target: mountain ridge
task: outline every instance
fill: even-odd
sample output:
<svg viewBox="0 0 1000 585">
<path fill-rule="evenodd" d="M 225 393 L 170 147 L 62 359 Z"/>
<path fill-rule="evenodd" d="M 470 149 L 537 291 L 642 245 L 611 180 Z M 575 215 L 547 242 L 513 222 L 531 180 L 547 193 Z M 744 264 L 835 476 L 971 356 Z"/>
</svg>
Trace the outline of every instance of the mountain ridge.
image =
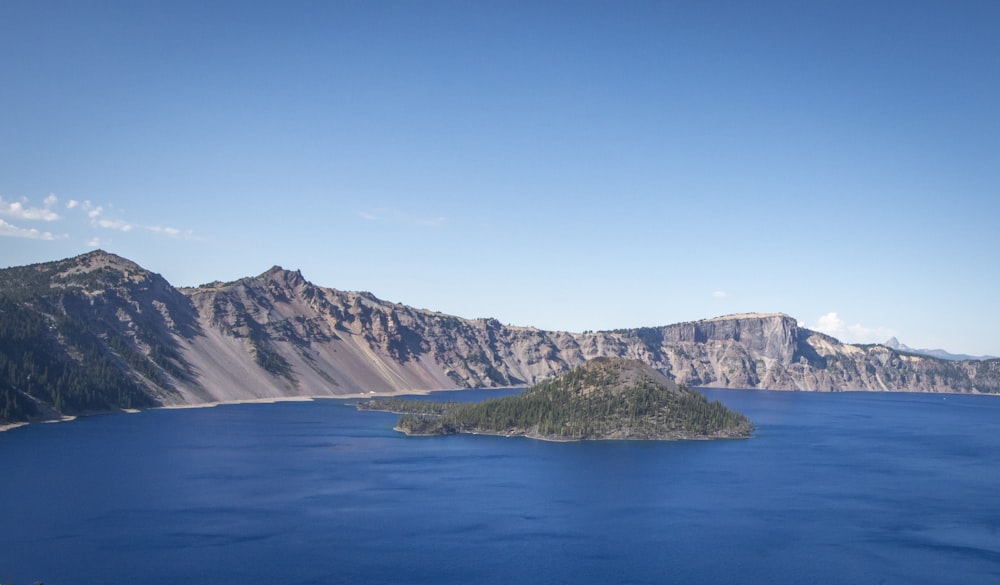
<svg viewBox="0 0 1000 585">
<path fill-rule="evenodd" d="M 301 273 L 275 266 L 256 276 L 177 289 L 161 276 L 119 256 L 100 250 L 65 260 L 0 270 L 0 421 L 16 421 L 112 410 L 278 398 L 398 393 L 460 388 L 530 385 L 598 357 L 619 357 L 643 361 L 677 382 L 690 386 L 803 390 L 894 390 L 951 392 L 1000 392 L 1000 360 L 953 362 L 901 352 L 881 345 L 851 345 L 799 326 L 797 320 L 781 313 L 729 315 L 663 326 L 579 333 L 504 325 L 495 319 L 467 319 L 381 300 L 369 292 L 343 291 L 311 284 Z"/>
</svg>

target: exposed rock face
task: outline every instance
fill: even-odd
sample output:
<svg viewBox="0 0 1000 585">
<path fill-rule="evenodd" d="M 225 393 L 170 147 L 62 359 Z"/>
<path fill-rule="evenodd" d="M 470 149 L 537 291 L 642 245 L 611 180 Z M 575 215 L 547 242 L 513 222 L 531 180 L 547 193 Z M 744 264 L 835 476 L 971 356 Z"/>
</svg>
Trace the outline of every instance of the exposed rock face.
<svg viewBox="0 0 1000 585">
<path fill-rule="evenodd" d="M 643 361 L 679 382 L 692 386 L 816 390 L 889 390 L 959 392 L 1000 392 L 1000 360 L 950 361 L 900 352 L 884 346 L 848 345 L 800 326 L 785 314 L 735 315 L 662 327 L 587 333 L 552 332 L 504 325 L 493 319 L 470 320 L 382 301 L 369 293 L 340 291 L 313 285 L 296 272 L 274 267 L 259 276 L 177 290 L 160 277 L 123 258 L 99 251 L 62 261 L 0 271 L 0 421 L 123 408 L 290 396 L 331 396 L 361 393 L 530 384 L 568 370 L 594 357 L 621 357 Z M 36 353 L 25 362 L 25 347 Z"/>
</svg>

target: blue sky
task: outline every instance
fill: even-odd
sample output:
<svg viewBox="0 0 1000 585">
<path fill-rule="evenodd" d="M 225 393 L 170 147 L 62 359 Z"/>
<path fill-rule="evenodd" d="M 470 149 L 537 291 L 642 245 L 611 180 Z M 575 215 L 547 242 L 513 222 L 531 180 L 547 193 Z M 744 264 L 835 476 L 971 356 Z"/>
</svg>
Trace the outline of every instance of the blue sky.
<svg viewBox="0 0 1000 585">
<path fill-rule="evenodd" d="M 739 312 L 783 312 L 847 341 L 883 341 L 893 334 L 911 346 L 1000 356 L 998 295 L 1000 231 L 1000 2 L 718 2 L 466 2 L 68 2 L 1 0 L 0 10 L 0 267 L 52 260 L 102 248 L 134 260 L 181 286 L 258 274 L 275 264 L 299 270 L 315 284 L 347 290 L 369 290 L 381 298 L 466 317 L 495 317 L 506 323 L 576 331 L 666 324 Z"/>
</svg>

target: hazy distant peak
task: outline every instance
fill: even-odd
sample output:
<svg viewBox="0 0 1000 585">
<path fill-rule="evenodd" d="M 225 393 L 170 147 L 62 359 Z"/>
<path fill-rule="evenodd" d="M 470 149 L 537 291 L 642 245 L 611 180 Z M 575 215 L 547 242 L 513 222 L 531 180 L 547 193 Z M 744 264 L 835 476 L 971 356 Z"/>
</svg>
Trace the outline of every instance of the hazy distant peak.
<svg viewBox="0 0 1000 585">
<path fill-rule="evenodd" d="M 901 345 L 896 337 L 892 337 L 883 344 L 884 345 L 892 349 L 904 349 L 906 346 Z"/>
<path fill-rule="evenodd" d="M 892 337 L 883 344 L 884 346 L 897 351 L 927 356 L 951 361 L 982 360 L 987 360 L 998 359 L 994 356 L 977 356 L 965 354 L 955 354 L 942 349 L 921 349 L 913 348 L 899 342 L 896 337 Z"/>
</svg>

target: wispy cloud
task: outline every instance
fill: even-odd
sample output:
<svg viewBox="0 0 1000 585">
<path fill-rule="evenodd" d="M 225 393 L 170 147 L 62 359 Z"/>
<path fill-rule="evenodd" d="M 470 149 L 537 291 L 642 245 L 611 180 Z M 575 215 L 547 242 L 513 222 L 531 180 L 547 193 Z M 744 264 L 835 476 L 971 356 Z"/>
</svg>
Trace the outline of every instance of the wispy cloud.
<svg viewBox="0 0 1000 585">
<path fill-rule="evenodd" d="M 131 232 L 135 230 L 142 230 L 174 238 L 194 238 L 194 234 L 189 230 L 185 231 L 175 227 L 169 226 L 142 224 L 115 217 L 108 217 L 103 207 L 94 205 L 89 201 L 85 201 L 79 206 L 86 212 L 92 226 L 100 228 L 125 232 Z"/>
<path fill-rule="evenodd" d="M 129 232 L 133 230 L 135 226 L 131 223 L 123 220 L 118 219 L 96 218 L 96 217 L 92 219 L 91 224 L 96 227 L 107 229 L 116 230 L 124 232 Z"/>
<path fill-rule="evenodd" d="M 66 223 L 68 229 L 77 233 L 82 238 L 87 236 L 78 233 L 89 228 L 117 231 L 125 233 L 136 232 L 147 232 L 171 238 L 196 239 L 195 234 L 190 230 L 184 230 L 171 226 L 146 224 L 125 219 L 115 212 L 114 206 L 104 206 L 85 199 L 69 199 L 60 205 L 60 199 L 54 194 L 49 194 L 40 205 L 33 205 L 27 198 L 11 201 L 0 197 L 0 216 L 6 216 L 20 221 L 40 221 Z M 4 221 L 0 228 L 0 236 L 17 237 L 45 240 L 63 239 L 69 236 L 31 228 L 25 228 Z M 95 234 L 86 239 L 88 246 L 97 246 L 102 241 Z M 65 210 L 63 214 L 57 213 L 57 209 Z"/>
<path fill-rule="evenodd" d="M 377 208 L 369 210 L 361 211 L 357 214 L 364 220 L 374 222 L 429 227 L 438 227 L 447 222 L 447 218 L 442 216 L 427 216 L 406 212 L 398 209 L 390 208 Z"/>
<path fill-rule="evenodd" d="M 47 231 L 43 231 L 33 228 L 22 228 L 11 224 L 0 218 L 0 236 L 9 237 L 14 237 L 41 240 L 52 240 L 61 239 L 67 237 L 65 234 L 60 236 Z"/>
<path fill-rule="evenodd" d="M 712 293 L 712 297 L 722 299 L 720 298 L 724 298 L 728 297 L 728 293 L 724 291 L 718 290 L 713 292 Z"/>
<path fill-rule="evenodd" d="M 182 237 L 184 234 L 180 229 L 172 227 L 166 226 L 143 226 L 144 229 L 157 233 L 163 234 L 172 237 Z"/>
<path fill-rule="evenodd" d="M 51 209 L 56 205 L 58 200 L 55 196 L 50 194 L 44 201 L 42 207 L 32 207 L 26 198 L 16 201 L 7 201 L 2 197 L 0 197 L 0 215 L 6 216 L 21 220 L 38 221 L 45 221 L 49 222 L 61 219 L 61 216 Z"/>
<path fill-rule="evenodd" d="M 867 326 L 859 323 L 849 324 L 842 319 L 837 312 L 831 312 L 819 317 L 814 325 L 809 325 L 808 328 L 827 334 L 847 343 L 880 343 L 897 335 L 896 331 L 883 326 Z"/>
</svg>

